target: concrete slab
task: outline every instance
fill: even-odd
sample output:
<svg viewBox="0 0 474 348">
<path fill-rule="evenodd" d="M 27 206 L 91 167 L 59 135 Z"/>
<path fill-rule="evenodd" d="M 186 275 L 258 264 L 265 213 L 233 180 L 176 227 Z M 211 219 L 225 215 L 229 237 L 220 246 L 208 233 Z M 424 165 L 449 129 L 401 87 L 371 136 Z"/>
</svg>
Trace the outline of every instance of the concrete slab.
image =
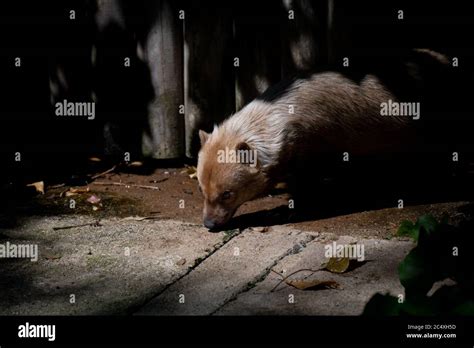
<svg viewBox="0 0 474 348">
<path fill-rule="evenodd" d="M 149 220 L 139 221 L 119 219 L 108 219 L 100 221 L 100 226 L 86 226 L 55 230 L 55 227 L 76 226 L 95 222 L 90 217 L 78 216 L 54 216 L 50 217 L 32 217 L 22 221 L 19 227 L 0 230 L 0 243 L 37 244 L 39 249 L 39 258 L 36 263 L 26 259 L 0 259 L 0 315 L 61 315 L 78 314 L 83 315 L 124 314 L 132 312 L 152 298 L 169 284 L 177 280 L 222 244 L 226 233 L 212 234 L 199 225 L 167 220 Z"/>
<path fill-rule="evenodd" d="M 315 238 L 316 234 L 296 230 L 281 226 L 275 226 L 260 233 L 258 229 L 250 229 L 246 230 L 219 249 L 212 257 L 205 260 L 189 274 L 168 288 L 160 295 L 136 313 L 140 315 L 207 315 L 211 314 L 240 293 L 244 292 L 268 274 L 271 268 L 280 260 L 286 256 L 297 253 L 304 249 L 305 245 Z"/>
<path fill-rule="evenodd" d="M 288 279 L 305 280 L 335 281 L 340 285 L 341 289 L 305 290 L 299 290 L 284 283 L 279 286 L 275 291 L 271 292 L 282 278 L 298 270 L 306 269 L 317 270 L 328 261 L 325 255 L 325 246 L 335 239 L 322 233 L 321 236 L 307 245 L 302 252 L 295 255 L 289 255 L 277 263 L 265 279 L 247 292 L 239 294 L 234 300 L 221 307 L 215 314 L 220 315 L 348 315 L 357 315 L 361 314 L 366 303 L 376 292 L 389 293 L 396 296 L 404 293 L 403 288 L 399 282 L 397 268 L 399 263 L 414 245 L 412 241 L 396 240 L 357 239 L 349 236 L 343 236 L 335 241 L 339 244 L 350 244 L 355 242 L 364 245 L 366 263 L 346 273 L 338 274 L 326 271 L 308 272 L 299 272 Z"/>
</svg>

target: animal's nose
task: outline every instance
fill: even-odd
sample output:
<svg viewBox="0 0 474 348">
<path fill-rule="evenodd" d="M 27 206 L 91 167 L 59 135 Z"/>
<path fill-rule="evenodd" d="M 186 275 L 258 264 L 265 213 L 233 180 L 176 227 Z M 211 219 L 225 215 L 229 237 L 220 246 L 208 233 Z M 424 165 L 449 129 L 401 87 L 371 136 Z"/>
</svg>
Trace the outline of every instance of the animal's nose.
<svg viewBox="0 0 474 348">
<path fill-rule="evenodd" d="M 209 229 L 212 229 L 217 226 L 216 225 L 215 221 L 209 218 L 204 218 L 204 221 L 203 222 L 205 227 Z"/>
</svg>

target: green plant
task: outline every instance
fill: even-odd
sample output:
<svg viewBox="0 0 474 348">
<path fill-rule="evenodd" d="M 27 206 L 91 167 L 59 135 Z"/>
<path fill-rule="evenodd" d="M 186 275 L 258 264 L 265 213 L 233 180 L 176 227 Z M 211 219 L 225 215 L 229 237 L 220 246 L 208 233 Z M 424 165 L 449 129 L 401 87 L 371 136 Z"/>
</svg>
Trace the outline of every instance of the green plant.
<svg viewBox="0 0 474 348">
<path fill-rule="evenodd" d="M 412 237 L 417 243 L 416 247 L 412 249 L 398 267 L 400 281 L 405 289 L 405 294 L 403 298 L 399 298 L 388 295 L 376 294 L 368 302 L 364 310 L 364 315 L 428 315 L 451 314 L 474 315 L 474 265 L 472 252 L 474 237 L 474 223 L 470 221 L 463 222 L 458 226 L 449 225 L 445 219 L 440 222 L 430 215 L 423 215 L 414 223 L 405 220 L 397 231 L 399 235 Z M 456 284 L 442 286 L 429 296 L 428 295 L 434 284 L 445 279 L 451 279 Z"/>
</svg>

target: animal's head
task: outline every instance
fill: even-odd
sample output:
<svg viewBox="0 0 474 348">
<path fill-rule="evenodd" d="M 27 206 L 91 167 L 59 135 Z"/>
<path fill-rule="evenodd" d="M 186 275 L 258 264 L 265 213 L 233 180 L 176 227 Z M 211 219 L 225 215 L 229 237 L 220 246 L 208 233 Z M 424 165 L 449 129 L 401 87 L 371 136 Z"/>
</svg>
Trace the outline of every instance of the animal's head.
<svg viewBox="0 0 474 348">
<path fill-rule="evenodd" d="M 211 135 L 201 130 L 199 134 L 201 142 L 201 149 L 199 153 L 197 169 L 197 175 L 201 191 L 204 197 L 203 220 L 205 226 L 210 229 L 218 229 L 230 220 L 236 211 L 243 203 L 252 199 L 263 193 L 267 189 L 268 183 L 267 177 L 258 162 L 257 151 L 244 141 L 237 139 L 231 134 L 223 132 L 216 128 Z"/>
</svg>

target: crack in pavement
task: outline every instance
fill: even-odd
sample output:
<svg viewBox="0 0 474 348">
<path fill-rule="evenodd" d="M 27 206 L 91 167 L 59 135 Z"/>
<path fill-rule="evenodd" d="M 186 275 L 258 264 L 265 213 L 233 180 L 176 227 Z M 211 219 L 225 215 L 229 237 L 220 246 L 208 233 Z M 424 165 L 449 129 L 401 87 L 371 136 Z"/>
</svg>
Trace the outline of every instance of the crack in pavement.
<svg viewBox="0 0 474 348">
<path fill-rule="evenodd" d="M 228 300 L 226 301 L 213 311 L 208 314 L 213 315 L 228 304 L 237 299 L 239 295 L 243 294 L 247 292 L 256 286 L 261 282 L 264 281 L 274 267 L 282 260 L 287 257 L 291 255 L 295 255 L 301 252 L 305 249 L 308 244 L 315 240 L 318 236 L 316 235 L 308 234 L 309 240 L 305 241 L 301 241 L 297 243 L 285 253 L 276 259 L 274 261 L 271 265 L 264 269 L 260 275 L 256 277 L 247 284 L 247 286 L 239 291 Z"/>
<path fill-rule="evenodd" d="M 177 278 L 173 281 L 167 284 L 157 293 L 151 296 L 145 300 L 140 304 L 131 307 L 126 311 L 125 315 L 132 315 L 136 313 L 146 306 L 146 305 L 165 292 L 169 288 L 182 279 L 187 276 L 199 266 L 203 262 L 214 255 L 218 251 L 233 239 L 245 231 L 245 229 L 237 229 L 238 232 L 235 232 L 231 234 L 224 234 L 222 241 L 214 245 L 214 249 L 207 254 L 203 257 L 196 259 L 192 266 L 190 266 L 186 272 L 182 275 Z"/>
</svg>

